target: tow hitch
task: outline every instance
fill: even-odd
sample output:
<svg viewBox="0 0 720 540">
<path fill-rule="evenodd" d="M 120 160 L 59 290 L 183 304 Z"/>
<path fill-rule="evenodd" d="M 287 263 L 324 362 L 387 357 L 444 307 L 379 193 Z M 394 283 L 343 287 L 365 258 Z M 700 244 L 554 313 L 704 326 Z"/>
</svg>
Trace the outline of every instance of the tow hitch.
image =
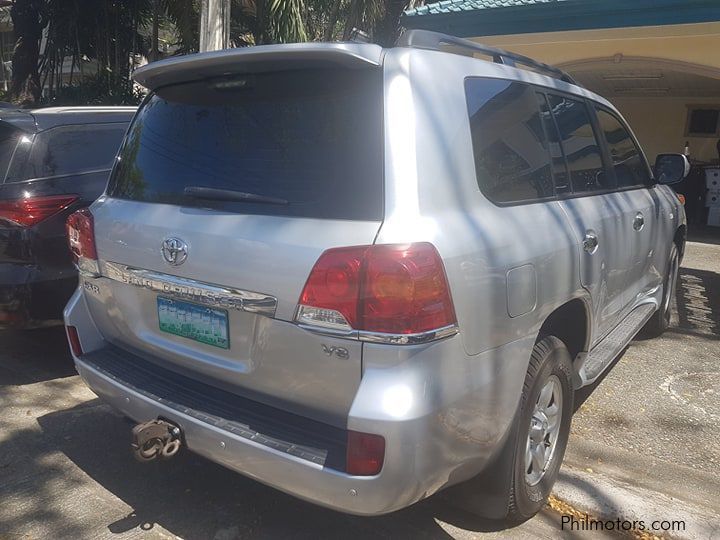
<svg viewBox="0 0 720 540">
<path fill-rule="evenodd" d="M 181 431 L 179 427 L 164 420 L 157 419 L 136 425 L 132 431 L 133 440 L 131 445 L 134 456 L 138 461 L 145 462 L 151 461 L 155 459 L 168 459 L 174 456 L 179 450 L 181 446 Z"/>
</svg>

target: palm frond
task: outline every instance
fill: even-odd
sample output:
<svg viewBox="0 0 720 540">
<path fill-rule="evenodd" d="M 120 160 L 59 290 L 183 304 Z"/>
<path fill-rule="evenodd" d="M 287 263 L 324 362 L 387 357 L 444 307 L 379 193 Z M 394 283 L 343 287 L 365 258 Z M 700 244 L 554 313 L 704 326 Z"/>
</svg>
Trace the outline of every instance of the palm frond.
<svg viewBox="0 0 720 540">
<path fill-rule="evenodd" d="M 199 36 L 200 6 L 198 0 L 160 0 L 162 9 L 175 28 L 175 32 L 180 48 L 177 53 L 185 53 L 197 51 L 199 47 Z"/>
<path fill-rule="evenodd" d="M 273 41 L 278 43 L 299 42 L 307 41 L 307 35 L 303 18 L 304 4 L 304 0 L 269 0 L 267 22 L 269 35 Z"/>
</svg>

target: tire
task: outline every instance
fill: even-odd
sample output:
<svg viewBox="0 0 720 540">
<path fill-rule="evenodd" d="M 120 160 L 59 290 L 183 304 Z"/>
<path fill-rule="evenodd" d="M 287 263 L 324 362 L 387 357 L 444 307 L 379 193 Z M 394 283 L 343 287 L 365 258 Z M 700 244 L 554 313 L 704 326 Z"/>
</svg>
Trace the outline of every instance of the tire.
<svg viewBox="0 0 720 540">
<path fill-rule="evenodd" d="M 679 252 L 676 244 L 674 242 L 671 247 L 665 278 L 663 284 L 663 295 L 660 307 L 646 324 L 642 333 L 648 337 L 657 337 L 664 333 L 670 325 L 672 308 L 672 300 L 674 296 L 679 272 Z"/>
<path fill-rule="evenodd" d="M 570 354 L 562 341 L 553 336 L 546 336 L 538 341 L 533 349 L 523 388 L 518 419 L 518 431 L 514 441 L 514 458 L 511 484 L 508 495 L 508 521 L 516 523 L 528 520 L 542 509 L 546 503 L 557 478 L 567 445 L 573 408 L 572 364 Z"/>
</svg>

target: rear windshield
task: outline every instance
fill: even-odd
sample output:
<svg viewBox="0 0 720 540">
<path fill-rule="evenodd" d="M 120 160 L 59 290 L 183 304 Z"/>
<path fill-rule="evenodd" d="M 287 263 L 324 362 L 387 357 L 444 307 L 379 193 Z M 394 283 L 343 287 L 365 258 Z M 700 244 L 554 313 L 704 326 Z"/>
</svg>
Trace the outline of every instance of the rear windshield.
<svg viewBox="0 0 720 540">
<path fill-rule="evenodd" d="M 207 208 L 239 213 L 356 220 L 378 220 L 382 218 L 382 89 L 379 73 L 373 71 L 306 70 L 248 75 L 231 79 L 209 80 L 169 86 L 154 93 L 139 112 L 130 129 L 108 189 L 109 196 L 138 201 Z M 197 197 L 198 188 L 249 194 L 267 199 L 264 203 L 227 200 L 222 195 Z"/>
</svg>

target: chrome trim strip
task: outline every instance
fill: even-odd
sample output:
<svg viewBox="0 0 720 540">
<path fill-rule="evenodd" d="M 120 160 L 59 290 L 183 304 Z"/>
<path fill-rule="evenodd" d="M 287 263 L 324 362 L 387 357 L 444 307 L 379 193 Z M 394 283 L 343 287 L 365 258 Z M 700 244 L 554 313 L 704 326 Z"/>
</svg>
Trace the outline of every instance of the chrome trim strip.
<svg viewBox="0 0 720 540">
<path fill-rule="evenodd" d="M 214 307 L 254 313 L 274 318 L 277 306 L 277 299 L 270 295 L 217 285 L 148 270 L 130 267 L 125 265 L 106 261 L 101 264 L 102 276 L 106 277 L 115 281 L 154 291 L 181 299 L 199 302 Z"/>
<path fill-rule="evenodd" d="M 413 334 L 396 334 L 360 331 L 345 331 L 332 329 L 295 322 L 295 324 L 302 329 L 318 334 L 336 338 L 357 340 L 372 343 L 376 343 L 396 345 L 410 345 L 423 344 L 453 336 L 459 332 L 457 325 L 450 325 L 439 329 L 421 333 Z"/>
<path fill-rule="evenodd" d="M 362 341 L 374 343 L 381 343 L 399 345 L 410 345 L 426 343 L 455 335 L 459 330 L 456 325 L 450 325 L 445 327 L 425 332 L 413 334 L 396 334 L 382 333 L 362 331 L 358 332 L 359 338 Z"/>
<path fill-rule="evenodd" d="M 97 260 L 93 259 L 89 259 L 85 257 L 80 256 L 75 264 L 76 268 L 77 268 L 80 275 L 86 278 L 97 278 L 101 276 Z"/>
<path fill-rule="evenodd" d="M 311 325 L 302 323 L 295 321 L 295 323 L 298 327 L 311 332 L 322 335 L 325 335 L 329 337 L 358 340 L 359 338 L 359 333 L 355 330 L 343 330 Z"/>
</svg>

